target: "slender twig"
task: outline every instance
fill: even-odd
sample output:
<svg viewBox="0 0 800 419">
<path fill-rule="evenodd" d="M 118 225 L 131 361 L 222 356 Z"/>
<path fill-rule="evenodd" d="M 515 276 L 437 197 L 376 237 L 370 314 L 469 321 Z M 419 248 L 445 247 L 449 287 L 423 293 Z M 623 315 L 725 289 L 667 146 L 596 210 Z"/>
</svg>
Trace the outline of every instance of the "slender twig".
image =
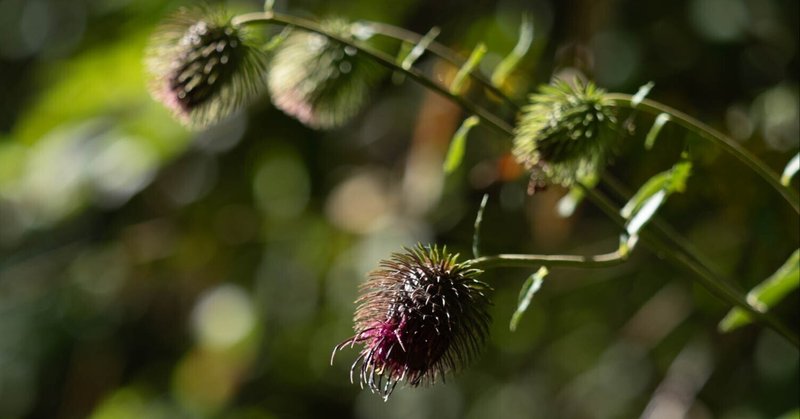
<svg viewBox="0 0 800 419">
<path fill-rule="evenodd" d="M 785 324 L 770 313 L 761 312 L 747 302 L 746 297 L 729 282 L 689 255 L 684 252 L 675 252 L 676 248 L 680 249 L 679 244 L 664 239 L 662 231 L 654 225 L 650 224 L 640 233 L 642 241 L 658 254 L 681 266 L 695 275 L 703 286 L 719 298 L 732 305 L 740 307 L 784 337 L 796 347 L 800 347 L 800 338 Z M 619 214 L 613 203 L 601 193 L 591 188 L 583 188 L 587 198 L 600 208 L 611 220 L 624 229 L 626 220 Z"/>
<path fill-rule="evenodd" d="M 771 169 L 736 142 L 708 125 L 676 109 L 649 99 L 644 99 L 636 105 L 635 109 L 645 111 L 654 115 L 664 113 L 670 115 L 670 120 L 680 125 L 704 139 L 710 141 L 735 157 L 753 170 L 776 190 L 793 207 L 796 212 L 800 213 L 800 199 L 794 191 L 782 184 L 779 176 Z M 605 96 L 618 106 L 634 108 L 631 95 L 616 93 L 610 93 Z"/>
<path fill-rule="evenodd" d="M 481 269 L 501 267 L 527 267 L 536 268 L 544 265 L 550 267 L 568 267 L 591 268 L 599 268 L 612 266 L 620 264 L 626 261 L 630 253 L 630 249 L 623 250 L 621 249 L 614 252 L 598 255 L 587 256 L 565 255 L 544 255 L 522 254 L 502 254 L 480 257 L 466 261 L 470 266 Z"/>
<path fill-rule="evenodd" d="M 357 22 L 364 25 L 370 30 L 376 34 L 413 44 L 418 44 L 423 39 L 423 35 L 417 33 L 404 28 L 380 22 L 368 21 Z M 469 76 L 488 91 L 495 95 L 512 109 L 515 113 L 520 111 L 521 105 L 511 98 L 480 73 L 476 71 L 472 71 Z M 435 41 L 433 41 L 427 44 L 426 50 L 456 67 L 461 67 L 466 63 L 466 59 L 448 47 Z"/>
<path fill-rule="evenodd" d="M 470 101 L 462 96 L 450 93 L 448 89 L 429 79 L 420 71 L 413 67 L 406 69 L 396 63 L 394 59 L 385 53 L 344 38 L 325 30 L 316 22 L 308 19 L 271 12 L 256 12 L 237 16 L 232 21 L 232 25 L 259 24 L 272 24 L 297 27 L 323 36 L 338 43 L 355 48 L 359 52 L 371 58 L 380 64 L 392 70 L 400 72 L 426 87 L 455 102 L 468 112 L 479 117 L 484 124 L 505 135 L 513 136 L 513 127 L 505 121 L 485 108 Z"/>
</svg>

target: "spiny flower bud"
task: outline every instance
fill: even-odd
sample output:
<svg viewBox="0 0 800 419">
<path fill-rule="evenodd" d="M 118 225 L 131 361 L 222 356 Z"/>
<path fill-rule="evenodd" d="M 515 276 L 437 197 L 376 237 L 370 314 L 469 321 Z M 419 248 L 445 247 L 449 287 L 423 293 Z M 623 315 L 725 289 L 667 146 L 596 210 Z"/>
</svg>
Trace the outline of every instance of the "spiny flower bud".
<svg viewBox="0 0 800 419">
<path fill-rule="evenodd" d="M 315 129 L 326 129 L 338 127 L 356 115 L 367 98 L 370 85 L 379 73 L 379 68 L 372 60 L 361 56 L 354 47 L 345 45 L 318 34 L 295 29 L 282 43 L 272 58 L 268 78 L 268 87 L 274 104 L 287 114 Z M 333 19 L 319 23 L 325 31 L 342 38 L 355 41 L 350 23 L 340 19 Z"/>
<path fill-rule="evenodd" d="M 348 346 L 364 345 L 351 368 L 350 377 L 352 383 L 354 371 L 360 366 L 359 378 L 362 388 L 366 384 L 372 392 L 380 394 L 386 401 L 399 381 L 403 381 L 412 386 L 434 383 L 448 372 L 461 368 L 476 356 L 488 332 L 489 316 L 486 310 L 489 302 L 486 292 L 491 288 L 474 278 L 482 272 L 456 260 L 458 255 L 449 254 L 446 249 L 418 246 L 393 255 L 380 263 L 381 269 L 372 272 L 361 288 L 362 293 L 354 318 L 355 335 L 334 347 L 331 363 L 336 352 Z"/>
<path fill-rule="evenodd" d="M 605 92 L 590 82 L 586 83 L 576 80 L 572 86 L 561 80 L 541 87 L 538 94 L 531 95 L 529 104 L 524 108 L 515 131 L 513 153 L 518 162 L 532 172 L 531 183 L 532 187 L 541 187 L 551 184 L 569 186 L 578 179 L 595 174 L 605 163 L 620 136 L 617 128 L 616 117 L 612 106 L 605 97 Z"/>
<path fill-rule="evenodd" d="M 153 36 L 148 47 L 146 65 L 151 78 L 150 87 L 152 95 L 167 106 L 183 123 L 196 128 L 202 128 L 220 121 L 247 103 L 263 89 L 266 64 L 263 54 L 243 27 L 233 25 L 228 15 L 222 11 L 205 9 L 182 9 L 160 27 Z"/>
</svg>

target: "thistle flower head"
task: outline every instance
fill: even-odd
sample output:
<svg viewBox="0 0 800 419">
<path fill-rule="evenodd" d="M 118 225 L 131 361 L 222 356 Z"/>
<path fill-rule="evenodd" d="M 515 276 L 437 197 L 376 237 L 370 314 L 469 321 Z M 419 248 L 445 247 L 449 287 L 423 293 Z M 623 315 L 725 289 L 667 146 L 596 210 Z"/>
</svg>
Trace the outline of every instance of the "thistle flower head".
<svg viewBox="0 0 800 419">
<path fill-rule="evenodd" d="M 538 94 L 530 96 L 530 104 L 525 107 L 518 121 L 515 133 L 513 153 L 518 162 L 532 172 L 531 181 L 539 186 L 554 184 L 569 186 L 577 179 L 594 174 L 602 168 L 614 148 L 618 136 L 615 113 L 610 103 L 605 97 L 605 92 L 590 82 L 586 83 L 576 80 L 572 85 L 562 81 L 541 87 Z"/>
<path fill-rule="evenodd" d="M 488 332 L 489 315 L 486 310 L 489 303 L 486 292 L 491 288 L 474 278 L 481 272 L 457 261 L 457 256 L 436 248 L 419 246 L 394 255 L 380 263 L 380 269 L 372 272 L 361 288 L 362 293 L 354 318 L 355 335 L 335 347 L 333 354 L 347 346 L 364 345 L 351 368 L 351 382 L 355 371 L 358 367 L 361 386 L 367 385 L 372 392 L 380 394 L 387 400 L 398 382 L 403 381 L 412 386 L 431 384 L 444 377 L 447 372 L 459 369 L 476 356 Z"/>
<path fill-rule="evenodd" d="M 282 43 L 271 60 L 268 81 L 268 87 L 274 104 L 287 114 L 315 129 L 326 129 L 338 127 L 356 115 L 367 98 L 370 85 L 376 78 L 379 69 L 373 61 L 360 55 L 354 47 L 347 46 L 318 34 L 295 29 Z M 340 19 L 332 19 L 319 23 L 323 29 L 339 37 L 355 41 L 350 23 Z"/>
<path fill-rule="evenodd" d="M 184 124 L 197 128 L 202 128 L 220 121 L 248 102 L 263 88 L 266 65 L 263 55 L 246 29 L 232 24 L 229 15 L 222 11 L 200 8 L 196 9 L 181 9 L 158 29 L 151 38 L 147 52 L 146 65 L 150 78 L 150 90 L 152 95 L 167 106 Z"/>
</svg>

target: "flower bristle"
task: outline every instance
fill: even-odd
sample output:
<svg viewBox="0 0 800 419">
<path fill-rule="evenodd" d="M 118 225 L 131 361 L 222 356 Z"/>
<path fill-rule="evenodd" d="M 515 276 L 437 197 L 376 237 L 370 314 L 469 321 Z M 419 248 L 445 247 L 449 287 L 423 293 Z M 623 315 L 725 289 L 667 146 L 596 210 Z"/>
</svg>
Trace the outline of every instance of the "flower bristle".
<svg viewBox="0 0 800 419">
<path fill-rule="evenodd" d="M 268 86 L 273 103 L 284 112 L 310 127 L 317 129 L 329 129 L 341 126 L 357 114 L 368 97 L 370 86 L 380 73 L 380 68 L 371 60 L 364 57 L 352 46 L 346 46 L 318 34 L 300 30 L 294 30 L 280 45 L 271 60 L 268 78 Z M 350 23 L 341 19 L 330 19 L 320 23 L 320 26 L 330 33 L 355 42 Z"/>
<path fill-rule="evenodd" d="M 518 162 L 532 172 L 531 182 L 541 186 L 552 184 L 571 186 L 576 180 L 596 174 L 604 165 L 615 149 L 620 135 L 614 110 L 611 103 L 605 98 L 605 92 L 590 82 L 585 83 L 577 79 L 571 84 L 558 79 L 553 84 L 542 86 L 537 94 L 530 95 L 529 105 L 524 107 L 515 130 L 513 153 Z"/>
<path fill-rule="evenodd" d="M 205 7 L 180 9 L 159 27 L 151 38 L 147 50 L 146 64 L 150 79 L 149 86 L 152 96 L 165 104 L 181 122 L 193 128 L 203 128 L 223 120 L 242 106 L 246 105 L 265 88 L 266 60 L 252 36 L 244 27 L 234 26 L 229 15 L 224 10 Z"/>
<path fill-rule="evenodd" d="M 351 382 L 355 371 L 359 367 L 359 383 L 387 400 L 398 382 L 404 381 L 409 385 L 432 384 L 441 379 L 449 372 L 458 370 L 470 362 L 478 353 L 487 335 L 490 318 L 487 312 L 489 301 L 486 294 L 491 288 L 475 278 L 482 272 L 457 261 L 457 256 L 435 247 L 418 246 L 400 253 L 395 253 L 387 260 L 382 261 L 379 269 L 370 273 L 368 279 L 362 286 L 354 321 L 355 335 L 335 347 L 333 355 L 347 346 L 364 345 L 351 368 Z"/>
</svg>

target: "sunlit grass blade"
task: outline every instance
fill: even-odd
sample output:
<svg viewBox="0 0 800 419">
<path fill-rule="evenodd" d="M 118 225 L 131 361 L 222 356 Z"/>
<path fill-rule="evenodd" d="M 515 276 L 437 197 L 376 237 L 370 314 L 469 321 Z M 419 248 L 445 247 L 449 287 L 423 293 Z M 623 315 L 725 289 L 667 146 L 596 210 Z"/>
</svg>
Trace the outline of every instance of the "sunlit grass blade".
<svg viewBox="0 0 800 419">
<path fill-rule="evenodd" d="M 781 177 L 781 183 L 786 186 L 789 186 L 791 180 L 800 170 L 800 152 L 788 162 L 785 168 Z"/>
<path fill-rule="evenodd" d="M 532 16 L 528 14 L 523 14 L 522 19 L 519 37 L 517 43 L 513 49 L 496 67 L 491 77 L 491 83 L 497 87 L 501 87 L 509 76 L 517 66 L 521 60 L 527 53 L 531 45 L 534 38 L 534 25 Z"/>
<path fill-rule="evenodd" d="M 669 114 L 661 113 L 656 118 L 651 128 L 646 137 L 644 145 L 645 149 L 649 150 L 653 147 L 656 140 L 660 132 L 663 127 L 670 119 Z"/>
<path fill-rule="evenodd" d="M 460 95 L 465 87 L 469 75 L 477 66 L 487 52 L 487 48 L 485 44 L 479 43 L 473 50 L 468 59 L 458 71 L 450 85 L 449 93 L 456 95 Z"/>
<path fill-rule="evenodd" d="M 595 172 L 578 180 L 579 185 L 571 187 L 568 193 L 559 200 L 557 207 L 558 215 L 563 218 L 568 218 L 573 214 L 577 206 L 584 199 L 585 193 L 585 188 L 594 188 L 599 181 L 599 177 Z"/>
<path fill-rule="evenodd" d="M 646 97 L 650 92 L 655 85 L 654 82 L 651 81 L 640 87 L 636 94 L 631 98 L 631 104 L 632 108 L 636 108 Z"/>
<path fill-rule="evenodd" d="M 747 301 L 754 307 L 761 312 L 765 312 L 782 300 L 788 294 L 800 285 L 800 250 L 796 250 L 783 265 L 777 271 L 764 281 L 750 291 L 747 296 Z M 749 314 L 739 308 L 735 308 L 730 310 L 726 316 L 721 320 L 718 326 L 719 330 L 723 332 L 729 332 L 751 322 L 752 320 Z"/>
<path fill-rule="evenodd" d="M 407 70 L 411 68 L 417 60 L 421 57 L 428 47 L 435 39 L 439 34 L 441 30 L 437 27 L 432 27 L 413 48 L 409 52 L 400 63 L 402 68 Z"/>
<path fill-rule="evenodd" d="M 473 115 L 466 119 L 464 121 L 461 126 L 456 132 L 452 140 L 443 165 L 443 169 L 445 173 L 449 174 L 455 171 L 461 164 L 465 153 L 467 136 L 472 127 L 476 126 L 481 121 L 478 117 Z"/>
<path fill-rule="evenodd" d="M 521 288 L 517 307 L 510 321 L 509 327 L 512 332 L 515 331 L 523 315 L 528 308 L 533 297 L 540 289 L 544 279 L 549 272 L 546 267 L 542 266 L 539 270 L 530 276 L 525 282 Z"/>
<path fill-rule="evenodd" d="M 479 248 L 480 244 L 480 227 L 482 223 L 484 210 L 488 202 L 489 194 L 484 194 L 479 207 L 474 224 L 474 229 L 472 247 L 473 257 L 476 258 L 480 257 L 480 252 Z"/>
</svg>

